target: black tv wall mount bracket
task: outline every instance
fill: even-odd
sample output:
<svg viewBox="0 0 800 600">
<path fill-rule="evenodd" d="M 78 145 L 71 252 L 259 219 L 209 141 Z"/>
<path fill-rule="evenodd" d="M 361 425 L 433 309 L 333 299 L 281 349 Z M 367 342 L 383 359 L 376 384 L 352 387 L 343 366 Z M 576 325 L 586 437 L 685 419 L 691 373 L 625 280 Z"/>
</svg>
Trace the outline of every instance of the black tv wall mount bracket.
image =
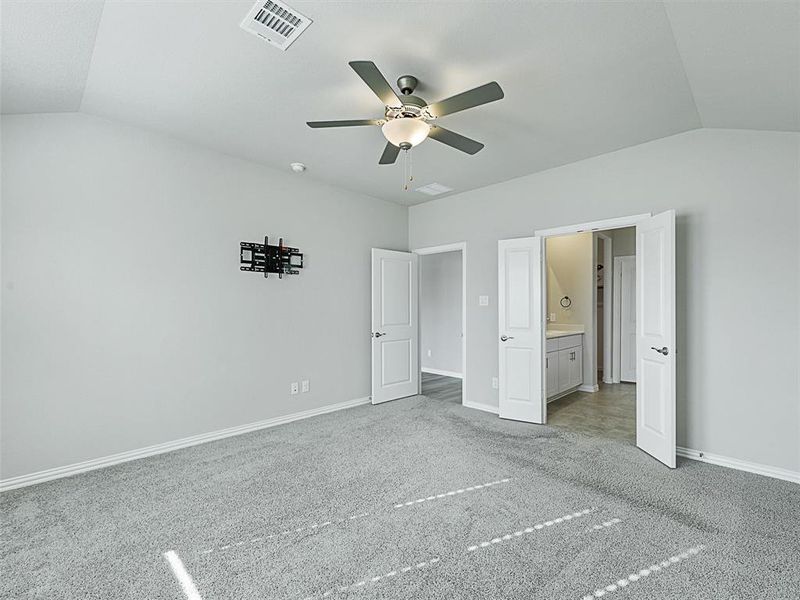
<svg viewBox="0 0 800 600">
<path fill-rule="evenodd" d="M 284 246 L 282 237 L 277 245 L 269 245 L 267 236 L 265 236 L 263 244 L 254 242 L 240 242 L 240 271 L 263 272 L 266 279 L 269 273 L 276 273 L 281 279 L 284 274 L 289 275 L 297 275 L 303 267 L 303 255 L 298 248 Z"/>
</svg>

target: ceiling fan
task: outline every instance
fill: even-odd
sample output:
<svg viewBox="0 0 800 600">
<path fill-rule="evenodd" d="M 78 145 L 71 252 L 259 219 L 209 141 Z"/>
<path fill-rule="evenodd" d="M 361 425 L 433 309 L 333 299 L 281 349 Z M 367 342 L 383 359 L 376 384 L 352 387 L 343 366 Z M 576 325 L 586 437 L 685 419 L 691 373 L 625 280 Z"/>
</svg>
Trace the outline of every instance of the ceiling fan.
<svg viewBox="0 0 800 600">
<path fill-rule="evenodd" d="M 502 99 L 505 94 L 495 81 L 431 104 L 412 94 L 418 83 L 417 77 L 409 75 L 398 77 L 397 84 L 402 96 L 397 95 L 373 62 L 369 61 L 354 61 L 349 64 L 385 106 L 385 116 L 381 119 L 373 119 L 306 122 L 308 126 L 314 128 L 361 126 L 380 126 L 388 142 L 378 164 L 394 164 L 401 150 L 409 150 L 429 137 L 471 155 L 475 154 L 483 148 L 483 144 L 432 123 L 435 119 L 464 110 Z"/>
</svg>

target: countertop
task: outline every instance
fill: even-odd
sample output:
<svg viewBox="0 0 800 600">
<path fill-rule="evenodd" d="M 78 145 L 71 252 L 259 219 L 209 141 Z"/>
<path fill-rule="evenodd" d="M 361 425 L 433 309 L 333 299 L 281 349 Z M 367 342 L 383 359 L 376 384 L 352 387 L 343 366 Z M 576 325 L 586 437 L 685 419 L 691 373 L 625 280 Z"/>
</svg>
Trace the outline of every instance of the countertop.
<svg viewBox="0 0 800 600">
<path fill-rule="evenodd" d="M 546 339 L 551 339 L 563 337 L 573 335 L 580 335 L 584 334 L 584 329 L 571 330 L 553 329 L 548 329 L 546 332 Z"/>
</svg>

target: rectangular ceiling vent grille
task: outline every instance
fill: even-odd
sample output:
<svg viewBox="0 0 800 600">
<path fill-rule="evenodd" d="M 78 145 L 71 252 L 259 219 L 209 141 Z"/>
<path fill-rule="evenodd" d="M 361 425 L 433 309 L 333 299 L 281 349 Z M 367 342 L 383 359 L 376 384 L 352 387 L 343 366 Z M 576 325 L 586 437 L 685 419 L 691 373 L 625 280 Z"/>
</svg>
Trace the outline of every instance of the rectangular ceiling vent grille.
<svg viewBox="0 0 800 600">
<path fill-rule="evenodd" d="M 285 4 L 274 0 L 259 0 L 248 13 L 241 25 L 243 29 L 258 36 L 274 46 L 285 51 L 313 21 Z"/>
<path fill-rule="evenodd" d="M 428 195 L 433 196 L 448 192 L 453 191 L 453 189 L 438 183 L 433 183 L 417 188 L 415 191 Z"/>
</svg>

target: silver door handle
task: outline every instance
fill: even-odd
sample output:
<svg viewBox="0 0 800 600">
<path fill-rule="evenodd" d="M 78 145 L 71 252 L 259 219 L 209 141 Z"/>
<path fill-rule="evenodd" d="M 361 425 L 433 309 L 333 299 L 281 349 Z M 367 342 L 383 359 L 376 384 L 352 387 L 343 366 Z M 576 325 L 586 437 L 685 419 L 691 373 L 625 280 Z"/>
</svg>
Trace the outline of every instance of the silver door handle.
<svg viewBox="0 0 800 600">
<path fill-rule="evenodd" d="M 670 353 L 667 347 L 658 348 L 654 347 L 651 347 L 651 349 L 662 354 L 662 355 L 666 356 Z"/>
<path fill-rule="evenodd" d="M 376 332 L 371 335 L 376 338 L 387 335 L 388 334 L 380 332 Z"/>
<path fill-rule="evenodd" d="M 515 338 L 512 336 L 502 335 L 500 338 L 501 341 L 505 342 Z"/>
</svg>

